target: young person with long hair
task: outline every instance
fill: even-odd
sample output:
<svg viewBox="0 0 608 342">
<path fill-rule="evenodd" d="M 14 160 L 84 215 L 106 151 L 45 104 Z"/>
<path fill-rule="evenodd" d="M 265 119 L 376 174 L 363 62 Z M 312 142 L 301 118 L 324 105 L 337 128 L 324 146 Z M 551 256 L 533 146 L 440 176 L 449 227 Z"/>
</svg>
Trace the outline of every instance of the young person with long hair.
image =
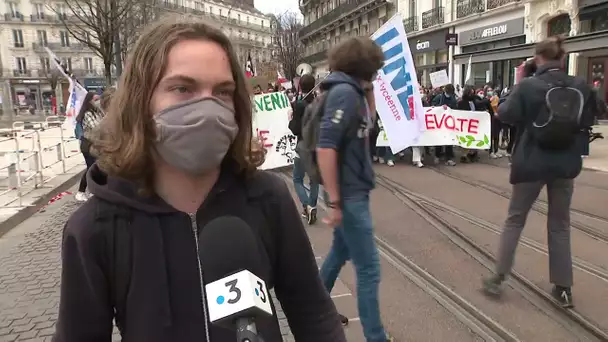
<svg viewBox="0 0 608 342">
<path fill-rule="evenodd" d="M 264 162 L 265 152 L 252 133 L 252 103 L 243 71 L 228 37 L 219 30 L 201 22 L 173 20 L 158 23 L 144 32 L 133 48 L 94 146 L 99 152 L 99 159 L 87 174 L 89 189 L 95 195 L 70 217 L 63 233 L 61 294 L 55 342 L 111 341 L 113 318 L 124 341 L 139 342 L 233 342 L 237 330 L 210 324 L 205 290 L 207 269 L 198 252 L 202 228 L 217 218 L 231 216 L 246 222 L 259 243 L 260 269 L 254 271 L 277 295 L 296 340 L 326 342 L 346 342 L 345 335 L 334 305 L 321 280 L 313 252 L 297 208 L 285 183 L 279 176 L 258 169 Z M 279 325 L 276 315 L 256 318 L 257 334 L 266 341 L 282 341 Z"/>
</svg>

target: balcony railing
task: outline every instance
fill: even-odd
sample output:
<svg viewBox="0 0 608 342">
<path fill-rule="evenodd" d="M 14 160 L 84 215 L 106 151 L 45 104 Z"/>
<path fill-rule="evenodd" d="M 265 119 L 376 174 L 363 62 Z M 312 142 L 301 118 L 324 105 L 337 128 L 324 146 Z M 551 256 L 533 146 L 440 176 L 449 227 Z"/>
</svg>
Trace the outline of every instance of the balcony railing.
<svg viewBox="0 0 608 342">
<path fill-rule="evenodd" d="M 507 5 L 511 3 L 517 2 L 521 0 L 487 0 L 487 10 L 495 9 L 496 8 Z"/>
<path fill-rule="evenodd" d="M 474 14 L 483 13 L 485 10 L 485 0 L 457 0 L 457 18 L 459 19 Z"/>
<path fill-rule="evenodd" d="M 302 62 L 305 63 L 313 63 L 321 61 L 327 59 L 327 52 L 329 52 L 325 49 L 320 51 L 304 57 L 302 58 Z"/>
<path fill-rule="evenodd" d="M 426 11 L 422 13 L 422 29 L 426 29 L 444 23 L 444 7 L 437 7 L 430 10 Z"/>
<path fill-rule="evenodd" d="M 4 16 L 4 21 L 11 21 L 15 22 L 24 21 L 24 15 L 21 13 L 17 12 L 15 13 L 5 13 Z"/>
<path fill-rule="evenodd" d="M 419 30 L 418 16 L 413 16 L 403 20 L 404 30 L 405 28 L 406 33 L 415 32 Z"/>
<path fill-rule="evenodd" d="M 77 51 L 81 51 L 87 49 L 87 46 L 83 44 L 79 43 L 75 43 L 63 44 L 59 42 L 48 42 L 46 46 L 50 49 L 54 51 L 66 52 Z M 44 46 L 43 48 L 42 44 L 38 44 L 38 47 L 45 51 Z"/>
<path fill-rule="evenodd" d="M 31 77 L 32 73 L 32 70 L 22 69 L 13 69 L 13 76 L 16 77 Z"/>
<path fill-rule="evenodd" d="M 74 69 L 73 68 L 72 73 L 75 77 L 89 77 L 104 76 L 105 74 L 104 70 L 102 69 Z"/>
<path fill-rule="evenodd" d="M 33 22 L 41 22 L 39 23 L 52 22 L 57 20 L 57 18 L 55 16 L 43 13 L 38 13 L 40 14 L 34 14 L 30 15 L 30 21 Z"/>
<path fill-rule="evenodd" d="M 340 5 L 311 23 L 300 30 L 300 36 L 305 36 L 327 25 L 346 14 L 356 9 L 361 6 L 374 1 L 375 0 L 346 0 L 346 3 Z"/>
<path fill-rule="evenodd" d="M 32 49 L 36 52 L 42 52 L 46 53 L 46 51 L 47 50 L 44 48 L 49 46 L 48 42 L 44 42 L 44 43 L 39 42 L 37 43 L 32 43 Z"/>
</svg>

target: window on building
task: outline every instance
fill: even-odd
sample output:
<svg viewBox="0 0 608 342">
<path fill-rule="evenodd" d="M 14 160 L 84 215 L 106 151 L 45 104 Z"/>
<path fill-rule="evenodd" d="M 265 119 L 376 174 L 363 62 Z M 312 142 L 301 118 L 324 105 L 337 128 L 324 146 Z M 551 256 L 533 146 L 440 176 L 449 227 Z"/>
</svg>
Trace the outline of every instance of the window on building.
<svg viewBox="0 0 608 342">
<path fill-rule="evenodd" d="M 233 36 L 233 28 L 229 28 L 229 36 Z"/>
<path fill-rule="evenodd" d="M 221 9 L 219 9 L 219 15 L 222 16 L 223 16 L 223 10 Z"/>
<path fill-rule="evenodd" d="M 64 47 L 69 47 L 70 45 L 69 37 L 69 33 L 66 31 L 60 31 L 60 38 L 61 46 Z"/>
<path fill-rule="evenodd" d="M 12 32 L 13 36 L 14 46 L 15 47 L 21 48 L 24 47 L 23 35 L 23 31 L 20 29 L 13 29 Z"/>
<path fill-rule="evenodd" d="M 25 74 L 27 71 L 27 67 L 26 58 L 24 57 L 17 57 L 16 56 L 15 61 L 16 68 L 20 74 Z"/>
<path fill-rule="evenodd" d="M 209 13 L 213 13 L 213 7 L 211 6 L 209 6 Z"/>
<path fill-rule="evenodd" d="M 243 31 L 239 30 L 239 38 L 242 38 L 243 37 L 242 32 Z"/>
<path fill-rule="evenodd" d="M 94 70 L 93 61 L 94 60 L 90 57 L 85 57 L 84 60 L 84 67 L 86 71 L 90 73 L 91 72 Z"/>
<path fill-rule="evenodd" d="M 241 20 L 241 15 L 239 14 L 237 14 L 237 18 L 240 23 Z"/>
<path fill-rule="evenodd" d="M 18 3 L 14 2 L 8 2 L 8 6 L 10 11 L 11 18 L 19 18 L 22 16 L 20 12 L 18 7 Z"/>
<path fill-rule="evenodd" d="M 251 23 L 250 22 L 250 17 L 248 16 L 247 15 L 246 20 L 247 24 Z"/>
<path fill-rule="evenodd" d="M 37 30 L 37 43 L 41 46 L 46 46 L 48 45 L 47 32 L 44 30 Z"/>
<path fill-rule="evenodd" d="M 72 71 L 72 62 L 71 58 L 61 58 L 61 65 L 65 67 L 68 71 Z"/>
<path fill-rule="evenodd" d="M 561 35 L 569 35 L 571 28 L 571 22 L 569 14 L 563 14 L 555 17 L 549 20 L 547 24 L 547 28 L 548 36 Z"/>
<path fill-rule="evenodd" d="M 35 17 L 38 19 L 44 19 L 45 13 L 44 9 L 44 5 L 39 3 L 37 3 L 34 5 Z"/>
<path fill-rule="evenodd" d="M 261 26 L 264 27 L 264 20 L 261 20 Z"/>
<path fill-rule="evenodd" d="M 41 57 L 40 59 L 40 63 L 41 69 L 45 72 L 49 72 L 52 70 L 50 66 L 50 59 L 47 57 Z"/>
<path fill-rule="evenodd" d="M 68 11 L 66 9 L 66 5 L 64 4 L 59 3 L 58 5 L 57 3 L 57 7 L 55 11 L 59 18 L 65 20 L 67 19 L 67 15 Z"/>
</svg>

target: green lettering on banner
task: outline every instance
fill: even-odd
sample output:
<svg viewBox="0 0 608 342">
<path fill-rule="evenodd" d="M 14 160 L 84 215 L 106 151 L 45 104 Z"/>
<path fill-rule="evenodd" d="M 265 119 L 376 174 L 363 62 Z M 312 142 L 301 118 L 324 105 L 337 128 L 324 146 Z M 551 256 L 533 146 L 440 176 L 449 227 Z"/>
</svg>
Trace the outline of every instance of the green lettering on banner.
<svg viewBox="0 0 608 342">
<path fill-rule="evenodd" d="M 277 92 L 269 94 L 254 96 L 254 112 L 261 111 L 265 111 L 269 112 L 274 110 L 287 108 L 289 105 L 289 101 L 286 95 L 280 92 Z"/>
</svg>

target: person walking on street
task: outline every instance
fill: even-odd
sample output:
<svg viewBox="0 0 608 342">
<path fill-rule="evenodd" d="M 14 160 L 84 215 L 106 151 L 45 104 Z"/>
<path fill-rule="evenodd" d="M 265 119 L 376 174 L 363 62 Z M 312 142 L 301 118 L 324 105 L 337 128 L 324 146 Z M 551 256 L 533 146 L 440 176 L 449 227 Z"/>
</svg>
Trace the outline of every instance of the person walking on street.
<svg viewBox="0 0 608 342">
<path fill-rule="evenodd" d="M 375 242 L 370 210 L 370 191 L 374 188 L 375 182 L 369 147 L 369 131 L 372 127 L 373 112 L 370 108 L 369 101 L 373 101 L 373 84 L 377 70 L 381 68 L 384 62 L 384 56 L 380 47 L 367 37 L 353 37 L 344 41 L 333 49 L 329 55 L 329 67 L 333 72 L 320 84 L 327 92 L 320 125 L 318 143 L 316 152 L 318 165 L 328 197 L 327 205 L 329 209 L 326 223 L 334 228 L 332 246 L 320 270 L 322 281 L 330 293 L 343 266 L 348 259 L 354 263 L 357 279 L 357 297 L 358 309 L 367 342 L 378 342 L 393 341 L 387 335 L 381 320 L 378 296 L 380 277 L 380 263 L 378 251 Z"/>
<path fill-rule="evenodd" d="M 80 149 L 86 164 L 86 169 L 81 178 L 78 190 L 74 198 L 81 203 L 88 200 L 90 196 L 86 191 L 87 189 L 87 172 L 91 166 L 95 163 L 96 159 L 91 150 L 92 144 L 91 142 L 94 137 L 95 131 L 104 116 L 104 114 L 101 108 L 101 104 L 99 96 L 90 91 L 85 97 L 81 108 L 76 118 L 76 125 L 75 136 L 80 142 Z"/>
<path fill-rule="evenodd" d="M 565 51 L 562 37 L 555 36 L 538 43 L 535 48 L 535 58 L 536 70 L 534 74 L 524 75 L 526 69 L 535 69 L 520 66 L 516 75 L 519 80 L 507 100 L 499 106 L 498 118 L 507 124 L 516 125 L 517 136 L 512 156 L 510 181 L 513 186 L 508 212 L 500 240 L 495 274 L 483 280 L 484 292 L 496 296 L 502 293 L 502 284 L 512 269 L 515 251 L 529 212 L 543 187 L 547 186 L 548 206 L 547 225 L 549 249 L 549 278 L 553 285 L 552 296 L 565 308 L 573 307 L 572 287 L 573 279 L 570 237 L 570 210 L 575 178 L 580 174 L 582 167 L 581 151 L 588 138 L 586 131 L 593 123 L 597 106 L 594 102 L 591 89 L 583 79 L 568 75 L 564 68 Z"/>
<path fill-rule="evenodd" d="M 315 223 L 317 219 L 317 209 L 316 207 L 318 198 L 319 184 L 313 180 L 309 178 L 309 193 L 304 186 L 305 168 L 300 157 L 295 157 L 292 176 L 295 189 L 298 197 L 303 207 L 302 215 L 307 221 L 311 225 Z M 302 139 L 302 118 L 307 105 L 311 103 L 315 97 L 313 90 L 315 86 L 315 78 L 311 75 L 307 74 L 300 77 L 300 85 L 302 92 L 306 97 L 298 99 L 294 102 L 293 115 L 289 123 L 289 128 L 299 141 Z"/>
</svg>

